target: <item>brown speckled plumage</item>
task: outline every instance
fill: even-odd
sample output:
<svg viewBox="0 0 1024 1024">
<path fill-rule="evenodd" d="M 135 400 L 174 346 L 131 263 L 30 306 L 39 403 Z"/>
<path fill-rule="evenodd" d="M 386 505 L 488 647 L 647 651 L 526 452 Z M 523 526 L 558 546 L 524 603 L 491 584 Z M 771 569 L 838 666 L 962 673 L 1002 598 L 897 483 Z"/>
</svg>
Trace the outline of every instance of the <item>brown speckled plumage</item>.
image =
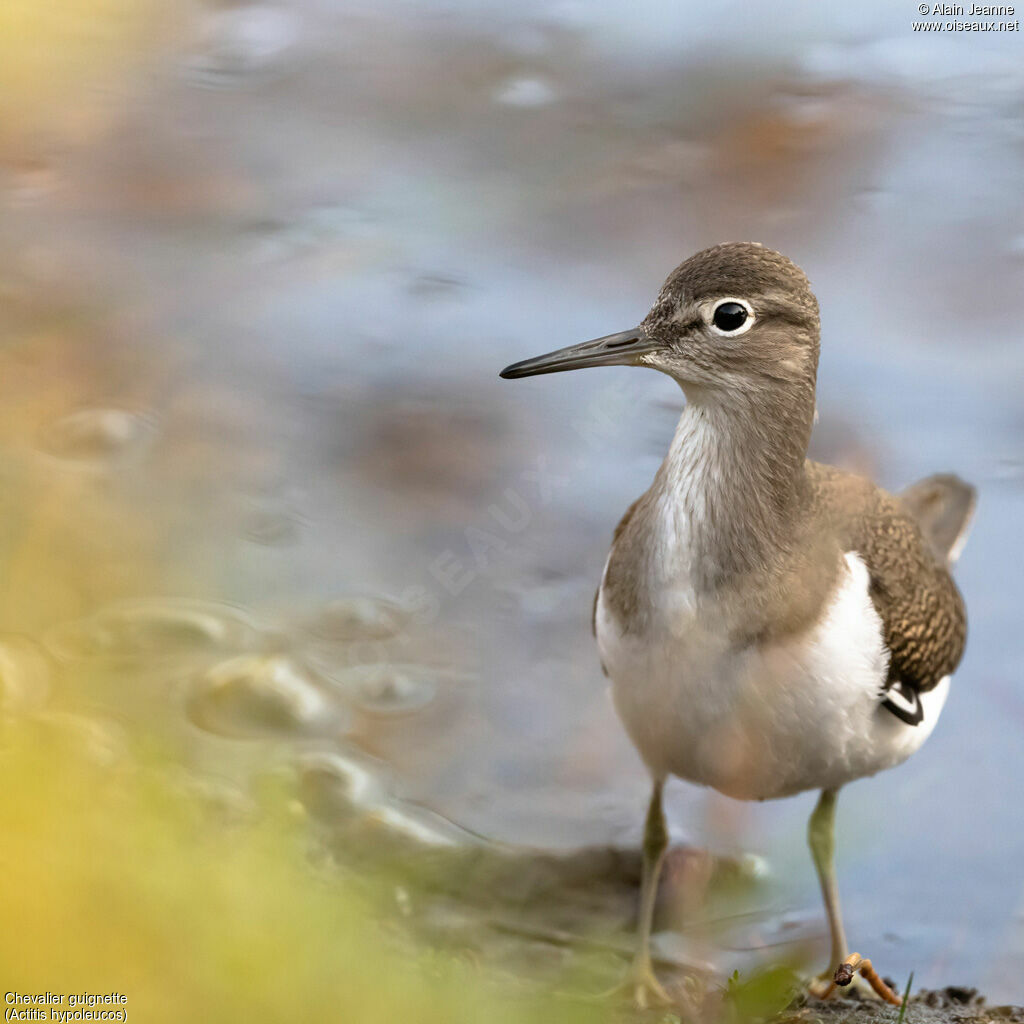
<svg viewBox="0 0 1024 1024">
<path fill-rule="evenodd" d="M 812 509 L 833 525 L 842 545 L 859 553 L 869 568 L 871 598 L 883 622 L 885 644 L 891 653 L 889 680 L 900 679 L 923 693 L 931 689 L 958 665 L 966 642 L 966 615 L 963 601 L 943 557 L 933 548 L 909 506 L 895 496 L 882 491 L 869 481 L 823 465 L 808 462 L 808 477 L 812 485 Z M 961 530 L 971 509 L 968 505 L 960 525 Z"/>
</svg>

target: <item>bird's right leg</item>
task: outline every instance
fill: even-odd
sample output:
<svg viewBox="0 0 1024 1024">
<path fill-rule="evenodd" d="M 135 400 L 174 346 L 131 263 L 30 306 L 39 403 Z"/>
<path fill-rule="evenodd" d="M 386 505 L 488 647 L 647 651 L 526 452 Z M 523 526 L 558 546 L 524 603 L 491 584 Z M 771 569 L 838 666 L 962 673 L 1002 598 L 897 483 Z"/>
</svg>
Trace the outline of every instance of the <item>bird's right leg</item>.
<svg viewBox="0 0 1024 1024">
<path fill-rule="evenodd" d="M 678 1002 L 671 997 L 656 977 L 651 960 L 650 943 L 659 876 L 668 844 L 668 833 L 662 806 L 663 779 L 655 779 L 645 823 L 642 851 L 642 876 L 638 923 L 638 943 L 636 952 L 628 972 L 622 981 L 611 989 L 594 996 L 595 1000 L 603 1000 L 616 996 L 628 996 L 641 1009 L 659 1005 L 674 1005 Z"/>
<path fill-rule="evenodd" d="M 663 780 L 655 779 L 645 824 L 643 841 L 642 876 L 638 928 L 638 947 L 627 980 L 636 1003 L 641 1008 L 657 1004 L 670 1005 L 673 1001 L 655 975 L 651 961 L 650 942 L 659 877 L 669 838 L 662 805 Z"/>
</svg>

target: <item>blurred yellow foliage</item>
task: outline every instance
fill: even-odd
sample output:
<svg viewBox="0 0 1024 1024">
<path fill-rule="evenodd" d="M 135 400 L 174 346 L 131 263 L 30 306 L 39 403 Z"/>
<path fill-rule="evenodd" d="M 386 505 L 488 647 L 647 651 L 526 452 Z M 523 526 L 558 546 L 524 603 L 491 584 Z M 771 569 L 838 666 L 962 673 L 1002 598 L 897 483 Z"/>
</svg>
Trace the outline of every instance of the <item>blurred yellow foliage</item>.
<svg viewBox="0 0 1024 1024">
<path fill-rule="evenodd" d="M 4 0 L 0 5 L 0 154 L 58 140 L 74 142 L 90 139 L 111 106 L 110 90 L 121 76 L 136 66 L 146 49 L 144 43 L 154 35 L 154 5 L 148 0 L 59 0 L 55 4 L 36 0 Z"/>
<path fill-rule="evenodd" d="M 59 722 L 0 722 L 0 992 L 116 992 L 125 994 L 128 1019 L 138 1022 L 323 1020 L 360 1022 L 563 1021 L 608 1019 L 604 1008 L 566 1004 L 547 997 L 500 994 L 482 975 L 458 958 L 387 940 L 374 903 L 389 886 L 362 881 L 357 891 L 339 872 L 326 878 L 310 869 L 303 855 L 302 831 L 281 788 L 270 786 L 251 815 L 223 818 L 160 756 L 112 751 Z"/>
</svg>

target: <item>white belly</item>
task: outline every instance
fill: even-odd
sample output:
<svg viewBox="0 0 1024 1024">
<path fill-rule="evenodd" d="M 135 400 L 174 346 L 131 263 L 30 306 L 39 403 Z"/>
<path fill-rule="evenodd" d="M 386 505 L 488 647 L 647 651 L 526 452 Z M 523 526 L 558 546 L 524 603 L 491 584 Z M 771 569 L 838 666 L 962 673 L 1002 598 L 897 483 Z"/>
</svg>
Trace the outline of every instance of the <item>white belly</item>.
<svg viewBox="0 0 1024 1024">
<path fill-rule="evenodd" d="M 667 589 L 649 628 L 641 635 L 624 635 L 599 594 L 595 630 L 601 658 L 611 679 L 615 707 L 639 752 L 656 778 L 672 774 L 746 800 L 782 797 L 810 788 L 832 788 L 902 762 L 921 745 L 933 729 L 948 693 L 949 677 L 921 698 L 925 719 L 916 726 L 907 725 L 879 704 L 888 664 L 881 623 L 868 594 L 868 570 L 859 555 L 846 554 L 846 570 L 823 619 L 809 632 L 782 642 L 733 651 L 715 625 L 714 609 L 703 608 L 698 617 L 690 597 Z"/>
</svg>

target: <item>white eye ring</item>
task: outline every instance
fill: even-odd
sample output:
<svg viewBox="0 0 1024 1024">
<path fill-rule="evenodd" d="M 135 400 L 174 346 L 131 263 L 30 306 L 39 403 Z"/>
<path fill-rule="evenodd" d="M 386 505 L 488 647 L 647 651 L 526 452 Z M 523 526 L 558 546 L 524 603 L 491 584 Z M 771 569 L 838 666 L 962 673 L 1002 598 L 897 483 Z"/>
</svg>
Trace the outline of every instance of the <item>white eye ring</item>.
<svg viewBox="0 0 1024 1024">
<path fill-rule="evenodd" d="M 726 297 L 716 300 L 709 308 L 707 322 L 712 331 L 720 336 L 732 338 L 744 334 L 752 327 L 756 319 L 752 306 L 744 299 L 736 297 Z M 733 331 L 725 330 L 717 326 L 714 321 L 715 314 L 719 307 L 729 303 L 740 305 L 746 310 L 747 316 L 743 323 Z"/>
</svg>

